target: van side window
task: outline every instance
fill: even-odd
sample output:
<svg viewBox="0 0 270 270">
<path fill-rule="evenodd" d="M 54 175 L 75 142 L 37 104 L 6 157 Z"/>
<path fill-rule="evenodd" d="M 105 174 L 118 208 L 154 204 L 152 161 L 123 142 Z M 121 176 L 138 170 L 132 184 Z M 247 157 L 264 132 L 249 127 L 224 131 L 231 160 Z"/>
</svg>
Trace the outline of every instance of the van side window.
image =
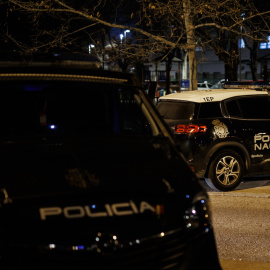
<svg viewBox="0 0 270 270">
<path fill-rule="evenodd" d="M 219 102 L 209 102 L 205 103 L 201 103 L 200 109 L 199 110 L 199 114 L 198 118 L 208 118 L 223 117 L 220 106 Z"/>
<path fill-rule="evenodd" d="M 244 118 L 247 119 L 270 119 L 270 103 L 268 97 L 256 97 L 248 98 L 250 97 L 247 97 L 243 98 L 239 98 L 238 101 L 240 109 Z"/>
<path fill-rule="evenodd" d="M 228 101 L 225 104 L 227 112 L 228 113 L 230 117 L 236 118 L 240 118 L 242 117 L 240 109 L 238 103 L 236 99 Z"/>
</svg>

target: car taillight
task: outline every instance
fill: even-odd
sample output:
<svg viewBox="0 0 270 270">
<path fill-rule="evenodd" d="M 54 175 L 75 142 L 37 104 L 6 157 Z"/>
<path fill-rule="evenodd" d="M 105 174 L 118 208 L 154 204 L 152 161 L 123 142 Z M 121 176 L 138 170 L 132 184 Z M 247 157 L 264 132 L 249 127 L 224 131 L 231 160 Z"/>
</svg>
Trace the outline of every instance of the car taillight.
<svg viewBox="0 0 270 270">
<path fill-rule="evenodd" d="M 187 124 L 189 125 L 184 125 L 180 124 L 182 125 L 176 125 L 174 130 L 175 134 L 180 134 L 178 133 L 184 134 L 190 134 L 205 133 L 207 129 L 208 128 L 204 125 L 195 125 Z"/>
</svg>

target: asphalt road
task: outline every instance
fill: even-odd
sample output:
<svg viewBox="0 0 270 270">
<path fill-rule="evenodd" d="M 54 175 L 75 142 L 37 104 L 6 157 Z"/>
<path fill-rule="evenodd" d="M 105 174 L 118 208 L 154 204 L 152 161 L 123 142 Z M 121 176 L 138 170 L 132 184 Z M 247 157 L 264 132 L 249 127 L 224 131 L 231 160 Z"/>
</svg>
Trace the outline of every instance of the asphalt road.
<svg viewBox="0 0 270 270">
<path fill-rule="evenodd" d="M 210 196 L 210 201 L 212 208 L 212 216 L 219 256 L 223 270 L 245 269 L 246 270 L 270 270 L 270 176 L 262 177 L 246 178 L 235 191 L 227 192 L 216 192 L 205 186 Z"/>
</svg>

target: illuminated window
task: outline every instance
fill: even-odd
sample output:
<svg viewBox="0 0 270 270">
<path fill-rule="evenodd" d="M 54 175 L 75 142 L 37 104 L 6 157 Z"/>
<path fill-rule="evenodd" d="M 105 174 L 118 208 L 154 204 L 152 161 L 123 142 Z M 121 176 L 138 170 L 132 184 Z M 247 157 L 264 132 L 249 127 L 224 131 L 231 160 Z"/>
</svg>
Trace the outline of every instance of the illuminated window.
<svg viewBox="0 0 270 270">
<path fill-rule="evenodd" d="M 245 48 L 245 43 L 243 39 L 239 39 L 239 44 L 238 44 L 240 48 Z"/>
<path fill-rule="evenodd" d="M 268 42 L 264 43 L 261 43 L 260 45 L 260 49 L 270 49 L 270 36 L 268 36 Z"/>
</svg>

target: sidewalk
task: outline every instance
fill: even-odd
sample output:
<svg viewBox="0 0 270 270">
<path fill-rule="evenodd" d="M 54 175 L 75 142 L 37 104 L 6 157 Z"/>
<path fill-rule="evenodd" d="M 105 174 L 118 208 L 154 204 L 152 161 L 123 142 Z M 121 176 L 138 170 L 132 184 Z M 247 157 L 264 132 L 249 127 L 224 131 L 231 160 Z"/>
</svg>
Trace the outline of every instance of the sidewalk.
<svg viewBox="0 0 270 270">
<path fill-rule="evenodd" d="M 220 263 L 222 267 L 222 270 L 243 270 L 241 269 L 248 270 L 269 270 L 270 268 L 270 262 L 260 262 L 248 261 L 230 260 L 226 260 L 220 259 Z"/>
<path fill-rule="evenodd" d="M 228 192 L 220 192 L 210 191 L 208 192 L 210 196 L 221 196 L 244 197 L 257 197 L 270 198 L 270 188 L 269 181 L 262 181 L 263 186 L 249 188 L 248 183 L 242 183 L 240 188 L 244 188 Z M 243 270 L 241 269 L 248 270 L 270 270 L 270 262 L 251 261 L 233 260 L 220 259 L 220 263 L 222 268 L 222 270 Z"/>
<path fill-rule="evenodd" d="M 255 197 L 259 197 L 270 198 L 270 186 L 263 186 L 259 187 L 254 187 L 249 189 L 233 190 L 235 191 L 225 192 L 213 192 L 209 191 L 208 193 L 209 195 L 220 196 L 232 196 Z"/>
</svg>

